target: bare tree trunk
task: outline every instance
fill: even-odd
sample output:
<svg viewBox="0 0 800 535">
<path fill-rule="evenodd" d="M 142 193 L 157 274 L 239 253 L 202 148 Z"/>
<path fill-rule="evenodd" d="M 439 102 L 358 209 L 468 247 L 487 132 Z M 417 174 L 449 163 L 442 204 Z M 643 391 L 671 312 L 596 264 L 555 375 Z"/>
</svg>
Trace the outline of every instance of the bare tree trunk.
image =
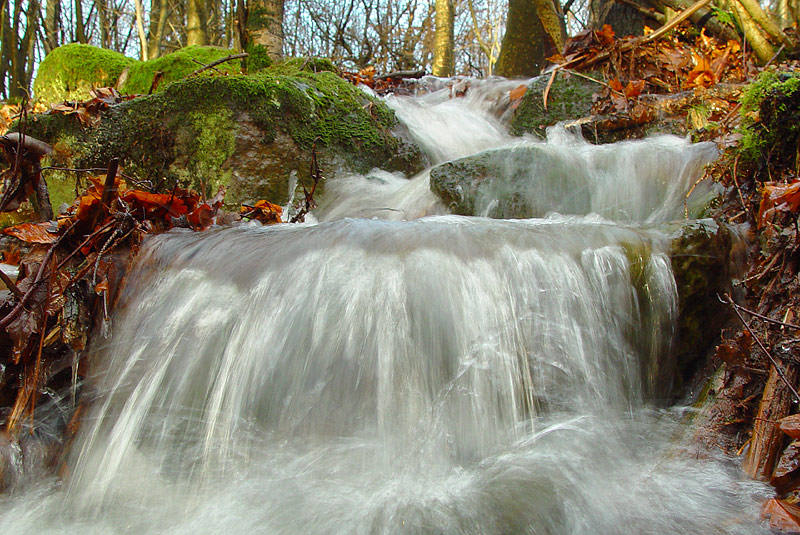
<svg viewBox="0 0 800 535">
<path fill-rule="evenodd" d="M 151 7 L 148 42 L 148 58 L 152 59 L 161 56 L 161 46 L 168 17 L 169 9 L 168 0 L 152 0 Z"/>
<path fill-rule="evenodd" d="M 729 0 L 728 3 L 739 21 L 739 23 L 745 34 L 745 38 L 759 60 L 762 64 L 767 62 L 775 55 L 775 50 L 764 35 L 760 27 L 752 18 L 744 7 L 736 0 Z"/>
<path fill-rule="evenodd" d="M 545 58 L 562 50 L 565 38 L 564 25 L 552 0 L 509 0 L 509 8 L 506 29 L 496 67 L 497 74 L 508 77 L 525 77 L 539 74 L 545 63 Z"/>
<path fill-rule="evenodd" d="M 140 43 L 140 59 L 144 61 L 148 60 L 148 47 L 147 38 L 144 30 L 143 11 L 142 0 L 135 0 L 135 20 L 136 28 Z"/>
<path fill-rule="evenodd" d="M 60 0 L 46 0 L 46 12 L 44 22 L 45 37 L 43 41 L 45 52 L 48 53 L 55 48 L 59 46 L 58 37 L 58 23 L 60 19 Z"/>
<path fill-rule="evenodd" d="M 445 77 L 454 75 L 454 9 L 453 0 L 435 0 L 435 7 L 434 59 L 433 60 L 432 71 L 433 75 Z"/>
<path fill-rule="evenodd" d="M 28 5 L 25 32 L 21 40 L 17 41 L 15 46 L 12 50 L 11 82 L 9 90 L 9 97 L 21 99 L 27 96 L 32 72 L 35 37 L 37 31 L 40 6 L 37 0 L 31 0 Z M 17 0 L 15 8 L 15 17 L 16 15 L 14 34 L 18 35 L 21 14 L 22 0 Z"/>
<path fill-rule="evenodd" d="M 85 26 L 83 18 L 82 5 L 82 0 L 74 0 L 75 24 L 75 40 L 79 43 L 87 43 L 88 40 L 85 33 Z"/>
<path fill-rule="evenodd" d="M 186 30 L 187 36 L 187 46 L 196 45 L 208 45 L 208 36 L 206 24 L 206 12 L 204 0 L 187 0 L 187 26 Z"/>
<path fill-rule="evenodd" d="M 776 41 L 791 47 L 793 44 L 777 25 L 763 10 L 756 0 L 732 0 L 739 2 L 745 9 L 755 23 L 760 27 L 771 37 Z"/>
<path fill-rule="evenodd" d="M 248 45 L 259 45 L 265 47 L 269 56 L 274 59 L 283 58 L 283 45 L 284 35 L 283 31 L 284 5 L 284 0 L 253 0 L 247 3 L 247 23 Z"/>
<path fill-rule="evenodd" d="M 0 96 L 7 96 L 6 88 L 7 74 L 9 72 L 10 62 L 9 52 L 12 50 L 10 40 L 11 29 L 9 25 L 9 16 L 8 12 L 9 4 L 8 0 L 0 0 Z"/>
<path fill-rule="evenodd" d="M 110 27 L 109 26 L 108 8 L 106 0 L 94 0 L 95 5 L 98 15 L 98 24 L 100 32 L 101 47 L 110 49 L 112 48 Z"/>
</svg>

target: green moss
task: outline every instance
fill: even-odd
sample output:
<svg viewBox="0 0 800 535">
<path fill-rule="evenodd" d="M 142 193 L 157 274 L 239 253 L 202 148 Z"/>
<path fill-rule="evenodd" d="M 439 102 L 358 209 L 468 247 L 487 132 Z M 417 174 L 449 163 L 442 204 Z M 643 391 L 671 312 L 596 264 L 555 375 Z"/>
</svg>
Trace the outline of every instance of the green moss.
<svg viewBox="0 0 800 535">
<path fill-rule="evenodd" d="M 212 46 L 202 46 L 196 45 L 183 48 L 164 56 L 143 62 L 136 62 L 130 66 L 128 79 L 122 88 L 123 92 L 131 94 L 144 94 L 148 92 L 157 71 L 164 73 L 158 89 L 163 90 L 167 84 L 183 79 L 202 67 L 199 63 L 206 65 L 235 53 L 231 50 Z M 237 74 L 241 72 L 241 65 L 240 60 L 232 60 L 214 67 L 217 71 L 229 74 Z M 210 69 L 202 73 L 206 76 L 218 75 Z"/>
<path fill-rule="evenodd" d="M 299 70 L 293 75 L 276 75 L 268 70 L 253 75 L 220 77 L 194 77 L 171 84 L 159 93 L 119 104 L 106 111 L 100 125 L 86 132 L 84 166 L 105 166 L 111 157 L 124 157 L 127 173 L 162 187 L 170 186 L 177 180 L 187 181 L 190 175 L 199 174 L 193 184 L 204 184 L 207 193 L 220 181 L 213 176 L 233 150 L 237 117 L 245 113 L 263 133 L 263 143 L 269 143 L 281 132 L 287 135 L 302 149 L 310 150 L 315 140 L 321 149 L 333 151 L 355 170 L 364 171 L 387 162 L 402 144 L 391 132 L 397 123 L 393 112 L 383 103 L 367 95 L 331 72 L 313 73 Z"/>
<path fill-rule="evenodd" d="M 315 73 L 325 71 L 338 73 L 338 70 L 329 58 L 313 57 L 296 57 L 287 59 L 281 62 L 276 63 L 269 68 L 270 72 L 274 74 L 289 75 L 295 75 L 303 71 Z"/>
<path fill-rule="evenodd" d="M 271 66 L 273 62 L 269 55 L 267 48 L 262 45 L 254 44 L 250 44 L 245 51 L 249 54 L 244 63 L 248 73 L 253 73 L 264 69 Z"/>
<path fill-rule="evenodd" d="M 178 129 L 176 143 L 181 149 L 172 167 L 178 180 L 209 197 L 213 196 L 220 185 L 228 185 L 230 181 L 230 171 L 221 170 L 224 163 L 233 154 L 235 147 L 235 126 L 230 109 L 222 107 L 209 110 L 197 111 L 189 113 L 184 124 Z"/>
<path fill-rule="evenodd" d="M 73 43 L 57 48 L 48 54 L 40 65 L 33 86 L 35 99 L 45 102 L 56 102 L 66 100 L 82 100 L 87 98 L 92 87 L 113 85 L 125 68 L 131 66 L 136 61 L 116 52 L 88 45 Z"/>
<path fill-rule="evenodd" d="M 773 163 L 791 165 L 800 136 L 800 72 L 763 71 L 759 76 L 747 89 L 740 100 L 741 104 L 742 126 L 740 130 L 742 137 L 739 147 L 739 152 L 744 161 L 769 161 Z"/>
<path fill-rule="evenodd" d="M 521 135 L 527 133 L 533 133 L 544 138 L 546 127 L 551 126 L 561 121 L 580 118 L 589 115 L 592 103 L 592 97 L 599 86 L 594 83 L 568 74 L 563 72 L 559 72 L 552 84 L 548 96 L 548 104 L 546 110 L 543 101 L 543 95 L 550 78 L 550 74 L 537 77 L 530 84 L 512 119 L 510 130 L 513 135 Z"/>
</svg>

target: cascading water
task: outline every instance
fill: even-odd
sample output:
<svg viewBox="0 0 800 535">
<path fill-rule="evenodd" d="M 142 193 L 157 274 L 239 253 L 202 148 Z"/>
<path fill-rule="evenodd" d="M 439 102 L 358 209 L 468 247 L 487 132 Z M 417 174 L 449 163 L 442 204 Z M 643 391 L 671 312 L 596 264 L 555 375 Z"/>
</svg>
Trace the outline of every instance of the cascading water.
<svg viewBox="0 0 800 535">
<path fill-rule="evenodd" d="M 93 357 L 95 375 L 88 386 L 93 406 L 72 449 L 71 474 L 64 483 L 34 486 L 0 500 L 0 524 L 6 533 L 499 533 L 586 534 L 758 533 L 757 508 L 766 488 L 743 479 L 728 461 L 684 451 L 682 409 L 656 409 L 669 379 L 677 294 L 663 235 L 631 224 L 662 221 L 682 213 L 682 195 L 711 156 L 709 150 L 671 137 L 600 149 L 555 137 L 540 146 L 581 172 L 590 213 L 560 204 L 570 215 L 552 214 L 540 219 L 506 220 L 437 215 L 409 221 L 389 221 L 444 212 L 429 192 L 425 173 L 411 180 L 378 172 L 331 183 L 319 224 L 224 228 L 201 234 L 176 231 L 147 240 L 114 320 L 113 337 Z M 437 94 L 421 100 L 395 99 L 392 104 L 436 161 L 463 155 L 464 146 L 429 148 L 441 133 L 429 117 L 479 117 L 458 126 L 465 139 L 478 139 L 469 152 L 508 143 L 500 128 L 487 134 L 486 100 L 448 100 Z M 617 191 L 636 181 L 647 194 L 625 200 Z M 642 162 L 658 153 L 659 166 Z"/>
</svg>

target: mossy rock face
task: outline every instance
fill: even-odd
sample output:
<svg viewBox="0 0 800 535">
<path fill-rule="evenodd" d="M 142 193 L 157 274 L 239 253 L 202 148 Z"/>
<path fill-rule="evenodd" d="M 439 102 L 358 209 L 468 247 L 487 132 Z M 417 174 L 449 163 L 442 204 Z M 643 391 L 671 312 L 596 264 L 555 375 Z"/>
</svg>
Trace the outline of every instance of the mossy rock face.
<svg viewBox="0 0 800 535">
<path fill-rule="evenodd" d="M 308 179 L 312 146 L 316 143 L 322 169 L 330 179 L 337 169 L 361 172 L 377 167 L 413 174 L 424 168 L 426 161 L 419 148 L 405 141 L 393 112 L 382 102 L 368 95 L 327 70 L 317 73 L 297 69 L 290 74 L 275 74 L 269 70 L 251 75 L 195 77 L 167 85 L 162 91 L 119 104 L 105 111 L 98 126 L 82 131 L 71 147 L 78 156 L 72 164 L 87 167 L 104 167 L 112 157 L 122 157 L 126 175 L 164 190 L 178 183 L 212 194 L 218 185 L 229 185 L 228 203 L 264 198 L 280 204 L 288 200 L 290 176 L 294 170 L 301 181 Z M 28 127 L 29 134 L 52 144 L 74 133 L 76 122 L 67 128 L 62 115 L 31 116 Z"/>
<path fill-rule="evenodd" d="M 548 74 L 536 77 L 530 83 L 511 121 L 510 130 L 513 135 L 520 135 L 531 133 L 544 138 L 546 128 L 559 122 L 581 118 L 589 115 L 592 104 L 592 96 L 598 89 L 598 84 L 582 78 L 560 71 L 554 79 L 548 95 L 547 110 L 544 105 L 543 96 L 552 75 Z"/>
<path fill-rule="evenodd" d="M 741 99 L 741 111 L 743 123 L 741 131 L 742 137 L 738 150 L 745 160 L 766 162 L 792 167 L 796 164 L 795 160 L 800 136 L 800 72 L 764 71 L 745 91 Z"/>
<path fill-rule="evenodd" d="M 137 62 L 116 52 L 84 44 L 73 43 L 56 48 L 48 54 L 39 66 L 36 78 L 33 84 L 34 95 L 39 100 L 45 102 L 58 102 L 66 100 L 83 100 L 89 97 L 89 90 L 94 87 L 114 85 L 123 71 Z"/>
<path fill-rule="evenodd" d="M 709 218 L 685 223 L 672 230 L 670 259 L 678 292 L 678 333 L 674 350 L 680 380 L 688 381 L 699 362 L 718 337 L 720 330 L 730 317 L 729 308 L 719 301 L 718 296 L 730 291 L 730 282 L 737 270 L 737 252 L 743 242 L 734 230 L 727 226 L 718 224 Z"/>
</svg>

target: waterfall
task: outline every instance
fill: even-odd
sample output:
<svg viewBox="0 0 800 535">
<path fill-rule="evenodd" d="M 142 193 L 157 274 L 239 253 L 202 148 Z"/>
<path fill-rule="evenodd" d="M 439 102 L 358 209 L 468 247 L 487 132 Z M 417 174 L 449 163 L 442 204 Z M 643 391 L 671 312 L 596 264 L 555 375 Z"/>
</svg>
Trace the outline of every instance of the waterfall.
<svg viewBox="0 0 800 535">
<path fill-rule="evenodd" d="M 427 188 L 427 172 L 411 179 L 378 171 L 329 183 L 318 224 L 218 228 L 205 233 L 174 231 L 148 239 L 140 252 L 113 320 L 113 336 L 92 354 L 93 373 L 84 390 L 92 405 L 71 451 L 70 474 L 63 484 L 48 481 L 0 499 L 0 524 L 6 533 L 277 533 L 654 534 L 759 533 L 758 506 L 768 489 L 743 478 L 730 460 L 697 451 L 682 438 L 687 408 L 665 406 L 678 299 L 664 235 L 650 226 L 682 212 L 683 195 L 711 155 L 707 148 L 669 137 L 594 149 L 555 131 L 547 142 L 536 142 L 554 159 L 584 170 L 591 202 L 564 206 L 538 218 L 510 220 L 448 215 Z M 507 88 L 499 81 L 493 93 L 489 83 L 471 100 L 447 99 L 443 91 L 415 99 L 396 99 L 391 103 L 435 162 L 510 143 L 490 108 Z M 435 144 L 445 132 L 429 118 L 458 121 L 459 139 Z M 637 179 L 648 183 L 640 196 L 609 195 Z M 542 169 L 514 170 L 528 174 L 533 185 Z M 656 152 L 663 164 L 641 163 Z"/>
</svg>

